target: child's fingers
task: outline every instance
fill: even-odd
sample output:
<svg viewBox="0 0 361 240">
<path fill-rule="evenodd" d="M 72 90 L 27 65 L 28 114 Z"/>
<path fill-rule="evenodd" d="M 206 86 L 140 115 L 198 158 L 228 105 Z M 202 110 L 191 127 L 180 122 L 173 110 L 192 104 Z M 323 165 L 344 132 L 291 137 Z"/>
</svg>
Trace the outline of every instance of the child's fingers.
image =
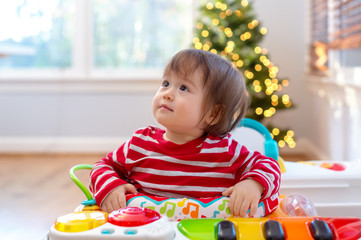
<svg viewBox="0 0 361 240">
<path fill-rule="evenodd" d="M 107 212 L 107 206 L 106 208 L 105 204 L 102 204 L 100 207 L 102 211 Z"/>
<path fill-rule="evenodd" d="M 227 189 L 223 192 L 222 193 L 223 196 L 227 196 L 231 195 L 232 191 L 233 191 L 233 187 L 231 187 Z"/>
<path fill-rule="evenodd" d="M 249 208 L 250 208 L 250 202 L 248 200 L 244 199 L 241 206 L 239 213 L 240 218 L 241 217 L 245 217 Z"/>
<path fill-rule="evenodd" d="M 235 195 L 237 196 L 231 196 L 229 204 L 230 206 L 231 213 L 235 216 L 241 217 L 245 215 L 248 209 L 245 205 L 245 199 L 241 196 Z M 245 212 L 244 214 L 242 213 Z"/>
<path fill-rule="evenodd" d="M 112 206 L 111 204 L 111 208 L 109 212 L 109 213 L 117 209 L 118 208 L 118 204 L 117 201 L 113 201 L 111 202 Z"/>
<path fill-rule="evenodd" d="M 110 212 L 111 211 L 111 207 L 108 205 L 110 204 L 104 203 L 101 205 L 101 210 L 105 212 Z"/>
<path fill-rule="evenodd" d="M 240 206 L 238 206 L 235 204 L 235 200 L 233 199 L 236 197 L 231 196 L 229 202 L 229 206 L 231 213 L 235 216 L 237 216 L 237 214 L 239 211 Z"/>
<path fill-rule="evenodd" d="M 256 214 L 258 206 L 258 203 L 254 201 L 254 203 L 253 201 L 250 208 L 249 217 L 252 217 Z"/>
<path fill-rule="evenodd" d="M 126 207 L 126 199 L 124 194 L 119 194 L 117 199 L 118 205 L 118 209 L 121 208 Z"/>
<path fill-rule="evenodd" d="M 126 199 L 125 194 L 130 192 L 134 194 L 138 192 L 137 191 L 134 185 L 130 184 L 125 184 L 122 192 L 118 192 L 117 197 L 117 202 L 119 203 L 117 207 L 120 208 L 126 207 Z"/>
<path fill-rule="evenodd" d="M 138 193 L 138 192 L 134 185 L 130 184 L 126 184 L 125 187 L 126 192 L 129 192 L 134 194 Z"/>
</svg>

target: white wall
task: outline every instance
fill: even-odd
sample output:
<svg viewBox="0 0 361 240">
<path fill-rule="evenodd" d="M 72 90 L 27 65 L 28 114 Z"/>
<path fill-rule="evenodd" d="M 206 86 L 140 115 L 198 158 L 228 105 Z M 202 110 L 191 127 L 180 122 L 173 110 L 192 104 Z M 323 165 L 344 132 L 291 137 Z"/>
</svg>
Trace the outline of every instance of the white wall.
<svg viewBox="0 0 361 240">
<path fill-rule="evenodd" d="M 75 92 L 71 93 L 65 93 L 61 91 L 48 93 L 41 92 L 21 93 L 11 93 L 7 94 L 1 93 L 0 98 L 1 117 L 0 122 L 0 151 L 35 151 L 40 152 L 69 150 L 70 151 L 111 151 L 126 138 L 127 138 L 138 128 L 154 123 L 151 107 L 153 92 L 145 93 L 101 93 L 97 92 L 93 93 L 88 92 L 84 93 Z"/>
<path fill-rule="evenodd" d="M 320 116 L 318 111 L 314 112 L 314 103 L 307 82 L 307 70 L 309 34 L 309 4 L 307 0 L 297 1 L 282 0 L 264 1 L 259 1 L 255 0 L 254 6 L 262 25 L 268 29 L 268 33 L 265 37 L 262 46 L 268 48 L 271 61 L 279 68 L 278 76 L 289 79 L 290 85 L 284 89 L 284 93 L 288 94 L 296 107 L 291 110 L 287 110 L 283 112 L 278 112 L 272 121 L 279 126 L 288 127 L 295 132 L 297 147 L 291 151 L 307 153 L 309 152 L 303 152 L 311 150 L 310 157 L 325 158 L 324 154 L 325 148 L 320 148 L 322 141 L 319 134 L 320 131 L 319 126 L 313 125 L 312 118 Z"/>
<path fill-rule="evenodd" d="M 361 99 L 360 70 L 354 69 L 341 69 L 330 61 L 328 75 L 323 77 L 309 74 L 307 66 L 310 37 L 309 27 L 310 19 L 310 0 L 298 1 L 277 0 L 271 1 L 254 1 L 260 19 L 269 30 L 263 45 L 268 48 L 273 62 L 281 68 L 279 75 L 289 77 L 291 86 L 286 90 L 297 106 L 295 110 L 285 112 L 276 116 L 275 123 L 290 126 L 295 130 L 299 146 L 301 142 L 301 148 L 295 150 L 299 152 L 305 151 L 306 155 L 311 150 L 311 155 L 316 154 L 317 159 L 324 159 L 336 161 L 349 161 L 361 159 L 361 150 L 359 146 L 361 139 Z"/>
<path fill-rule="evenodd" d="M 93 139 L 90 150 L 96 151 L 97 145 L 100 151 L 112 150 L 117 145 L 119 141 L 128 138 L 135 129 L 154 123 L 151 108 L 152 97 L 158 83 L 154 83 L 149 90 L 138 92 L 136 90 L 128 93 L 124 91 L 72 91 L 68 92 L 61 87 L 48 91 L 1 91 L 2 84 L 0 80 L 0 109 L 1 113 L 0 126 L 0 151 L 17 150 L 53 151 L 67 149 L 57 145 L 72 142 L 73 147 L 68 150 L 81 151 L 87 149 L 88 145 L 82 143 Z M 285 91 L 297 107 L 293 110 L 276 113 L 275 123 L 280 126 L 288 127 L 295 131 L 297 139 L 309 139 L 312 132 L 308 125 L 309 111 L 309 96 L 305 82 L 305 60 L 307 36 L 306 15 L 306 1 L 273 0 L 275 1 L 256 1 L 254 6 L 262 25 L 268 28 L 268 33 L 261 45 L 269 50 L 270 59 L 279 67 L 280 71 L 278 75 L 290 79 L 290 85 Z M 46 145 L 46 141 L 53 143 Z M 100 145 L 106 141 L 106 145 Z"/>
</svg>

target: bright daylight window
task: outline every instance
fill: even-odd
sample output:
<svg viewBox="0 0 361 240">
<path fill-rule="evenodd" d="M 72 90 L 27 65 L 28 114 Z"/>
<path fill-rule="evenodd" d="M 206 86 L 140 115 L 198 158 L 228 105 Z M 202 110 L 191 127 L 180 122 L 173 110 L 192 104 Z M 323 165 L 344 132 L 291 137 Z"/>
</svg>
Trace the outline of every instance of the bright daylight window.
<svg viewBox="0 0 361 240">
<path fill-rule="evenodd" d="M 75 5 L 72 1 L 66 0 L 58 0 L 48 1 L 50 0 L 36 1 L 5 1 L 1 3 L 0 14 L 1 18 L 0 25 L 0 52 L 1 56 L 0 61 L 0 68 L 47 68 L 52 67 L 67 68 L 72 66 L 72 57 L 73 53 L 72 48 L 74 37 L 74 25 Z"/>
<path fill-rule="evenodd" d="M 361 0 L 312 0 L 312 7 L 311 11 L 312 15 L 312 36 L 311 59 L 311 70 L 315 72 L 325 72 L 329 69 L 337 70 L 338 72 L 348 70 L 353 71 L 361 66 Z"/>
<path fill-rule="evenodd" d="M 2 2 L 0 10 L 0 69 L 14 70 L 23 69 L 70 69 L 76 72 L 106 69 L 120 70 L 129 69 L 161 69 L 173 54 L 183 48 L 190 46 L 192 25 L 192 0 L 174 0 L 47 0 L 14 0 Z"/>
</svg>

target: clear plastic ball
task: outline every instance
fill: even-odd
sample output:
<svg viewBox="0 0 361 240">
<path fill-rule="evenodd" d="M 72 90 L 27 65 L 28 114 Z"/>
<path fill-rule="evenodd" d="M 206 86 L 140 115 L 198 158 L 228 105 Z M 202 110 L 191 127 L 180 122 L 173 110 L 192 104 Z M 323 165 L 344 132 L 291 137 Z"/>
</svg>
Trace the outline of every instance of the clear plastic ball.
<svg viewBox="0 0 361 240">
<path fill-rule="evenodd" d="M 311 200 L 309 199 L 305 196 L 299 193 L 294 193 L 287 196 L 283 199 L 282 200 L 280 204 L 281 210 L 286 214 L 293 217 L 304 217 L 317 216 L 317 212 L 315 207 Z"/>
</svg>

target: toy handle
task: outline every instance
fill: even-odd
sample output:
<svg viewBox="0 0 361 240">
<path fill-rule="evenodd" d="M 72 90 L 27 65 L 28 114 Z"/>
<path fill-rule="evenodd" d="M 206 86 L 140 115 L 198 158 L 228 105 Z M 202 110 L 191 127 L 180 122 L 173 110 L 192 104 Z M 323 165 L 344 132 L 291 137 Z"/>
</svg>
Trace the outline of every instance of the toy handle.
<svg viewBox="0 0 361 240">
<path fill-rule="evenodd" d="M 238 127 L 247 127 L 255 130 L 265 137 L 265 141 L 264 145 L 265 149 L 265 155 L 274 159 L 277 161 L 279 160 L 279 154 L 277 142 L 273 139 L 268 129 L 258 121 L 248 118 L 243 118 L 238 125 Z"/>
<path fill-rule="evenodd" d="M 77 165 L 71 168 L 69 172 L 70 177 L 76 185 L 80 188 L 87 198 L 89 200 L 93 200 L 93 198 L 91 194 L 87 188 L 88 187 L 85 187 L 83 183 L 75 176 L 74 172 L 78 170 L 87 169 L 91 170 L 93 166 L 88 164 L 79 164 L 81 165 Z"/>
</svg>

